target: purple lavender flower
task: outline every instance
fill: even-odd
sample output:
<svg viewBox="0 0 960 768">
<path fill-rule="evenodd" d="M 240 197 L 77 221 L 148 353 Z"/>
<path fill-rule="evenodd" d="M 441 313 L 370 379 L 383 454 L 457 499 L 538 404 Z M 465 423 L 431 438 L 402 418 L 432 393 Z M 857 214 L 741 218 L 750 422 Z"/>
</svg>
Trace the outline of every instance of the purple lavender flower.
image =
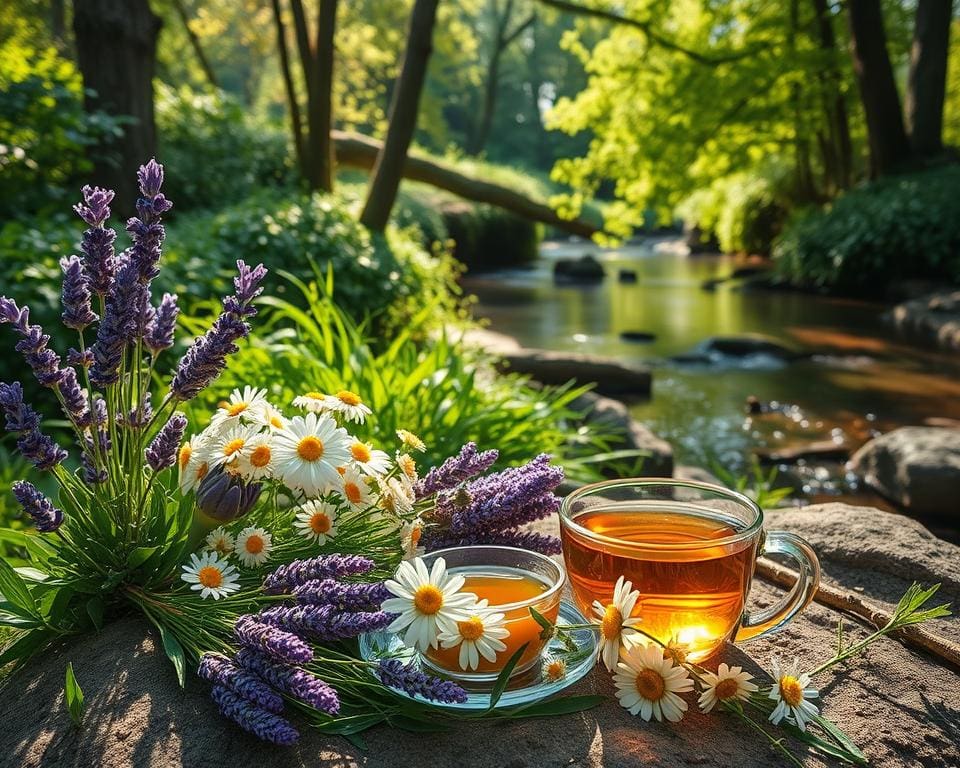
<svg viewBox="0 0 960 768">
<path fill-rule="evenodd" d="M 69 419 L 78 425 L 84 425 L 89 419 L 86 395 L 79 385 L 75 370 L 69 367 L 62 370 L 61 380 L 58 384 L 58 389 L 63 401 L 64 409 Z"/>
<path fill-rule="evenodd" d="M 145 451 L 145 457 L 148 465 L 156 472 L 160 471 L 175 464 L 178 450 L 183 438 L 187 425 L 187 418 L 181 413 L 177 412 L 173 414 L 167 422 L 160 430 Z"/>
<path fill-rule="evenodd" d="M 215 685 L 211 692 L 211 697 L 218 707 L 222 715 L 232 720 L 241 727 L 261 739 L 279 745 L 286 746 L 295 743 L 300 735 L 287 720 L 278 715 L 261 708 L 238 696 L 230 690 L 220 685 Z"/>
<path fill-rule="evenodd" d="M 67 453 L 50 438 L 39 431 L 40 418 L 32 408 L 23 402 L 22 389 L 19 383 L 10 384 L 0 383 L 0 406 L 6 414 L 6 426 L 8 431 L 19 433 L 17 446 L 23 456 L 34 464 L 36 468 L 43 470 L 51 469 L 67 457 Z"/>
<path fill-rule="evenodd" d="M 258 677 L 240 668 L 224 656 L 208 653 L 203 655 L 197 672 L 198 676 L 212 683 L 229 689 L 238 696 L 270 712 L 279 713 L 283 711 L 283 699 Z"/>
<path fill-rule="evenodd" d="M 94 360 L 92 350 L 88 348 L 81 352 L 71 347 L 68 351 L 66 358 L 68 365 L 78 368 L 87 369 L 93 365 Z"/>
<path fill-rule="evenodd" d="M 108 475 L 106 469 L 99 467 L 95 457 L 89 450 L 84 450 L 81 455 L 81 463 L 84 482 L 90 485 L 100 484 L 106 482 Z M 88 443 L 92 447 L 92 441 Z"/>
<path fill-rule="evenodd" d="M 88 287 L 91 292 L 103 297 L 109 292 L 114 276 L 116 267 L 114 251 L 115 231 L 102 226 L 110 215 L 110 203 L 115 195 L 113 191 L 96 187 L 84 186 L 82 190 L 83 202 L 74 206 L 74 210 L 89 227 L 82 235 L 81 250 L 84 255 L 84 264 Z"/>
<path fill-rule="evenodd" d="M 433 468 L 421 479 L 415 485 L 415 494 L 417 499 L 421 499 L 442 490 L 448 490 L 454 488 L 461 483 L 489 469 L 496 461 L 499 455 L 496 450 L 479 452 L 475 443 L 469 442 L 463 446 L 457 456 L 448 458 L 440 467 Z"/>
<path fill-rule="evenodd" d="M 295 635 L 259 621 L 251 615 L 242 615 L 237 620 L 234 627 L 234 633 L 241 645 L 260 651 L 280 661 L 293 664 L 310 662 L 313 658 L 313 652 L 305 642 Z"/>
<path fill-rule="evenodd" d="M 165 232 L 160 216 L 171 208 L 172 204 L 159 192 L 163 182 L 163 167 L 153 159 L 139 168 L 138 175 L 141 195 L 136 204 L 138 216 L 127 220 L 126 229 L 131 236 L 132 246 L 129 252 L 129 260 L 135 267 L 141 284 L 148 286 L 159 273 L 159 263 Z M 147 307 L 141 307 L 142 314 L 146 311 Z"/>
<path fill-rule="evenodd" d="M 278 663 L 269 657 L 250 648 L 241 648 L 235 656 L 234 661 L 240 667 L 257 676 L 278 690 L 299 700 L 320 711 L 333 715 L 339 713 L 340 705 L 336 691 L 324 681 L 304 670 Z"/>
<path fill-rule="evenodd" d="M 80 331 L 98 319 L 97 315 L 92 311 L 90 301 L 91 300 L 87 277 L 81 260 L 78 256 L 74 255 L 60 260 L 60 265 L 64 275 L 62 285 L 62 303 L 63 307 L 62 320 L 66 327 Z"/>
<path fill-rule="evenodd" d="M 561 550 L 560 540 L 556 537 L 522 530 L 489 531 L 473 532 L 458 536 L 440 531 L 426 531 L 420 541 L 426 552 L 452 547 L 483 545 L 506 546 L 530 550 L 549 555 L 559 554 Z"/>
<path fill-rule="evenodd" d="M 454 682 L 444 680 L 427 675 L 411 665 L 405 665 L 397 659 L 382 659 L 373 672 L 383 684 L 389 687 L 402 690 L 410 695 L 415 695 L 431 701 L 446 703 L 463 703 L 467 701 L 467 692 Z"/>
<path fill-rule="evenodd" d="M 20 480 L 13 483 L 12 488 L 13 493 L 25 512 L 31 517 L 38 531 L 45 533 L 56 531 L 61 525 L 63 521 L 63 512 L 59 509 L 54 507 L 48 498 L 29 482 Z"/>
<path fill-rule="evenodd" d="M 334 578 L 369 573 L 375 566 L 374 560 L 362 556 L 352 555 L 329 554 L 303 560 L 298 560 L 279 567 L 264 580 L 263 591 L 268 594 L 288 593 L 294 588 L 312 580 Z"/>
<path fill-rule="evenodd" d="M 238 276 L 234 278 L 235 294 L 224 299 L 222 312 L 205 336 L 198 338 L 183 357 L 171 383 L 170 392 L 181 401 L 190 400 L 211 383 L 224 369 L 228 355 L 239 350 L 235 343 L 248 335 L 250 327 L 244 320 L 256 314 L 256 309 L 251 303 L 262 290 L 259 285 L 267 271 L 261 264 L 251 270 L 242 260 L 237 260 Z"/>
<path fill-rule="evenodd" d="M 162 165 L 156 162 L 155 158 L 153 158 L 145 164 L 139 167 L 137 175 L 140 190 L 143 197 L 152 198 L 158 195 L 164 180 L 164 170 Z"/>
<path fill-rule="evenodd" d="M 44 334 L 40 325 L 29 325 L 29 308 L 19 308 L 13 300 L 0 295 L 0 323 L 10 323 L 23 338 L 15 345 L 15 349 L 23 354 L 38 381 L 44 386 L 55 387 L 61 378 L 60 357 L 53 351 L 47 348 L 51 336 Z"/>
<path fill-rule="evenodd" d="M 118 422 L 123 425 L 132 429 L 140 429 L 147 426 L 153 418 L 153 412 L 151 398 L 152 396 L 150 392 L 145 392 L 140 404 L 131 409 L 127 415 L 118 415 Z"/>
<path fill-rule="evenodd" d="M 135 264 L 128 258 L 122 261 L 107 295 L 104 316 L 98 327 L 96 340 L 93 346 L 94 363 L 90 370 L 91 381 L 100 387 L 115 383 L 119 380 L 119 370 L 125 349 L 136 337 L 140 319 L 139 312 L 143 304 L 145 288 L 138 280 L 138 272 Z"/>
<path fill-rule="evenodd" d="M 300 605 L 292 607 L 276 606 L 262 610 L 256 617 L 259 621 L 297 635 L 310 638 L 318 642 L 331 642 L 356 637 L 362 634 L 381 630 L 388 626 L 396 616 L 382 611 L 339 613 L 334 607 L 327 605 Z"/>
<path fill-rule="evenodd" d="M 381 603 L 391 595 L 382 582 L 347 584 L 330 579 L 308 581 L 294 588 L 292 593 L 297 602 L 303 604 L 326 605 L 334 607 L 342 611 L 378 609 Z"/>
<path fill-rule="evenodd" d="M 173 345 L 176 323 L 179 312 L 177 301 L 178 297 L 174 294 L 165 293 L 151 320 L 147 324 L 144 340 L 145 345 L 155 357 L 161 351 L 169 348 Z"/>
<path fill-rule="evenodd" d="M 229 522 L 247 514 L 259 498 L 262 488 L 260 483 L 248 482 L 239 477 L 224 471 L 221 466 L 205 476 L 196 490 L 196 503 L 204 514 L 221 522 Z"/>
</svg>

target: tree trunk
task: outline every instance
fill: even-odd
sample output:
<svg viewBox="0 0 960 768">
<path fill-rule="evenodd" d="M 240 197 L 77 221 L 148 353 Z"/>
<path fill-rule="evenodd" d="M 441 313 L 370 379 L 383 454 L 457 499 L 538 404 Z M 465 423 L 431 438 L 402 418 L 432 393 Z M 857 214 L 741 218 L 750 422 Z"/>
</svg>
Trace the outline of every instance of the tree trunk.
<svg viewBox="0 0 960 768">
<path fill-rule="evenodd" d="M 506 187 L 469 177 L 439 163 L 413 155 L 405 155 L 400 171 L 403 178 L 421 182 L 449 191 L 463 198 L 500 207 L 531 220 L 540 222 L 588 239 L 601 230 L 584 219 L 561 219 L 554 210 L 544 203 L 533 200 Z M 332 134 L 338 162 L 353 167 L 371 169 L 383 154 L 383 146 L 379 141 L 364 135 L 333 130 Z"/>
<path fill-rule="evenodd" d="M 498 42 L 489 62 L 485 84 L 483 102 L 479 119 L 468 149 L 468 154 L 479 155 L 485 147 L 488 140 L 495 111 L 497 93 L 499 86 L 499 66 L 503 49 Z"/>
<path fill-rule="evenodd" d="M 415 0 L 410 23 L 406 50 L 401 71 L 392 98 L 389 113 L 389 125 L 385 142 L 377 157 L 366 201 L 359 220 L 372 231 L 381 231 L 385 228 L 397 194 L 408 150 L 415 130 L 420 97 L 432 48 L 432 35 L 439 0 Z"/>
<path fill-rule="evenodd" d="M 332 124 L 332 99 L 334 52 L 334 41 L 337 6 L 337 0 L 320 0 L 317 23 L 316 45 L 312 57 L 313 70 L 308 80 L 309 166 L 308 180 L 311 189 L 331 192 L 333 188 L 333 153 L 330 135 Z"/>
<path fill-rule="evenodd" d="M 286 30 L 283 20 L 279 0 L 271 0 L 276 31 L 281 70 L 290 115 L 292 135 L 295 153 L 299 170 L 303 178 L 307 178 L 307 169 L 304 146 L 303 127 L 299 102 L 293 80 L 286 37 Z"/>
<path fill-rule="evenodd" d="M 148 0 L 74 0 L 74 26 L 78 63 L 86 89 L 85 106 L 89 112 L 102 110 L 111 115 L 128 117 L 131 121 L 123 126 L 123 135 L 106 146 L 94 148 L 94 181 L 117 191 L 115 209 L 132 213 L 137 196 L 136 172 L 138 167 L 156 154 L 156 143 L 152 82 L 156 61 L 156 44 L 161 22 L 151 11 Z"/>
<path fill-rule="evenodd" d="M 903 122 L 900 102 L 887 49 L 880 0 L 848 0 L 847 4 L 854 72 L 857 79 L 865 114 L 870 152 L 870 175 L 875 178 L 902 168 L 909 159 L 910 148 Z"/>
<path fill-rule="evenodd" d="M 916 13 L 906 97 L 906 114 L 911 146 L 915 156 L 926 157 L 939 154 L 942 150 L 942 129 L 950 30 L 952 14 L 952 0 L 919 0 Z"/>
<path fill-rule="evenodd" d="M 822 91 L 827 132 L 821 143 L 828 184 L 828 192 L 835 194 L 850 187 L 852 179 L 852 147 L 846 101 L 842 89 L 842 76 L 838 68 L 836 39 L 831 15 L 826 0 L 812 0 L 815 15 L 819 46 L 829 61 L 823 72 L 818 73 Z"/>
<path fill-rule="evenodd" d="M 219 84 L 215 73 L 197 36 L 191 28 L 189 23 L 190 17 L 188 12 L 182 0 L 174 0 L 173 5 L 182 23 L 191 45 L 205 75 L 211 87 L 215 90 L 219 89 Z"/>
</svg>

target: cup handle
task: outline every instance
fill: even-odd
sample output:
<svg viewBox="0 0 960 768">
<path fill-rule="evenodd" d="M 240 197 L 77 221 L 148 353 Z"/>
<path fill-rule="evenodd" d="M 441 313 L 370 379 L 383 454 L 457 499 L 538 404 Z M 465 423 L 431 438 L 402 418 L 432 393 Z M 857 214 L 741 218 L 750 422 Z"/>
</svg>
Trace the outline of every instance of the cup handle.
<svg viewBox="0 0 960 768">
<path fill-rule="evenodd" d="M 778 603 L 767 609 L 754 614 L 745 609 L 739 630 L 734 638 L 735 642 L 743 642 L 779 630 L 789 622 L 812 601 L 820 582 L 820 567 L 818 559 L 812 547 L 802 538 L 792 533 L 781 531 L 771 531 L 767 533 L 759 556 L 766 554 L 784 554 L 796 563 L 799 573 L 798 581 L 787 595 Z"/>
</svg>

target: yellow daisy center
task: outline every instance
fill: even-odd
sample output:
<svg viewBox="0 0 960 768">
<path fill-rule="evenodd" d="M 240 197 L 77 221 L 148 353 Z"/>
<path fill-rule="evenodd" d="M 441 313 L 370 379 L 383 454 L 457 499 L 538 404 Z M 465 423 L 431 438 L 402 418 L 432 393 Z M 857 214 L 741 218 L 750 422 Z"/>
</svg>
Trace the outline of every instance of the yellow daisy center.
<svg viewBox="0 0 960 768">
<path fill-rule="evenodd" d="M 305 397 L 315 400 L 322 400 L 326 397 L 323 393 L 315 391 L 305 393 Z"/>
<path fill-rule="evenodd" d="M 223 456 L 231 456 L 242 449 L 245 444 L 245 438 L 235 438 L 226 443 L 223 448 Z"/>
<path fill-rule="evenodd" d="M 636 689 L 640 696 L 650 701 L 658 701 L 664 694 L 666 689 L 664 679 L 659 673 L 652 669 L 644 669 L 638 673 L 635 682 Z"/>
<path fill-rule="evenodd" d="M 482 619 L 478 616 L 471 616 L 468 620 L 458 622 L 458 626 L 459 632 L 463 639 L 469 641 L 474 641 L 482 637 L 484 630 L 484 625 Z"/>
<path fill-rule="evenodd" d="M 336 396 L 343 404 L 350 406 L 355 406 L 362 403 L 362 399 L 355 393 L 341 390 L 337 392 Z"/>
<path fill-rule="evenodd" d="M 554 660 L 549 663 L 546 668 L 546 675 L 549 680 L 559 680 L 565 676 L 566 666 L 562 660 Z"/>
<path fill-rule="evenodd" d="M 359 504 L 362 500 L 362 492 L 360 488 L 356 483 L 350 482 L 346 482 L 344 485 L 344 493 L 347 499 L 353 504 Z"/>
<path fill-rule="evenodd" d="M 185 470 L 190 460 L 192 453 L 192 448 L 190 443 L 184 443 L 181 447 L 178 456 L 178 461 L 181 472 Z"/>
<path fill-rule="evenodd" d="M 615 604 L 608 604 L 606 608 L 600 625 L 603 638 L 607 640 L 613 640 L 620 636 L 623 619 L 621 612 Z"/>
<path fill-rule="evenodd" d="M 331 521 L 327 514 L 322 512 L 317 512 L 310 517 L 309 524 L 311 531 L 316 534 L 322 535 L 328 533 L 331 528 Z"/>
<path fill-rule="evenodd" d="M 733 678 L 725 678 L 717 683 L 714 689 L 715 694 L 718 699 L 725 701 L 736 697 L 739 687 L 737 680 Z"/>
<path fill-rule="evenodd" d="M 414 605 L 420 614 L 432 615 L 436 614 L 441 608 L 443 604 L 443 596 L 441 591 L 435 586 L 431 584 L 427 584 L 419 586 L 414 594 Z"/>
<path fill-rule="evenodd" d="M 415 526 L 412 530 L 410 534 L 411 543 L 415 548 L 417 546 L 422 535 L 422 528 L 419 526 Z"/>
<path fill-rule="evenodd" d="M 262 553 L 265 547 L 265 541 L 259 534 L 251 534 L 246 540 L 245 545 L 245 549 L 248 553 L 256 555 Z"/>
<path fill-rule="evenodd" d="M 786 704 L 791 707 L 797 707 L 803 702 L 803 689 L 799 681 L 796 677 L 786 675 L 780 679 L 779 688 L 781 697 Z"/>
<path fill-rule="evenodd" d="M 269 445 L 258 445 L 252 452 L 250 456 L 250 462 L 254 467 L 261 468 L 267 466 L 270 462 L 272 454 Z"/>
<path fill-rule="evenodd" d="M 359 442 L 351 444 L 350 451 L 354 460 L 360 463 L 365 463 L 369 462 L 372 456 L 370 448 L 366 444 Z"/>
<path fill-rule="evenodd" d="M 318 438 L 312 435 L 308 435 L 300 440 L 297 447 L 297 452 L 300 458 L 311 463 L 318 460 L 324 455 L 324 446 L 322 441 Z"/>
<path fill-rule="evenodd" d="M 409 456 L 399 456 L 398 462 L 403 472 L 408 478 L 413 479 L 416 473 L 416 462 Z"/>
<path fill-rule="evenodd" d="M 207 565 L 198 570 L 197 575 L 199 583 L 205 587 L 210 588 L 217 588 L 221 586 L 223 582 L 223 577 L 219 568 L 211 565 Z"/>
<path fill-rule="evenodd" d="M 285 425 L 283 421 L 280 417 L 276 416 L 271 416 L 269 419 L 269 424 L 273 427 L 278 429 L 282 429 Z"/>
<path fill-rule="evenodd" d="M 227 415 L 231 417 L 237 416 L 245 411 L 250 405 L 246 402 L 242 401 L 230 405 L 227 409 Z"/>
</svg>

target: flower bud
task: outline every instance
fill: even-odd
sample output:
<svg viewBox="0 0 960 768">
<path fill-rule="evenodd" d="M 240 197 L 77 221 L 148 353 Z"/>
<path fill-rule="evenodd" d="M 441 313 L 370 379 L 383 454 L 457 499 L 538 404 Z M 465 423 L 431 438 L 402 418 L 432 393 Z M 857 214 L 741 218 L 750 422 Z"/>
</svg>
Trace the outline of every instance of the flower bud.
<svg viewBox="0 0 960 768">
<path fill-rule="evenodd" d="M 258 499 L 262 488 L 261 483 L 247 483 L 239 477 L 228 473 L 219 468 L 206 476 L 198 486 L 196 497 L 197 505 L 203 514 L 221 523 L 226 523 L 239 518 L 248 513 Z"/>
</svg>

